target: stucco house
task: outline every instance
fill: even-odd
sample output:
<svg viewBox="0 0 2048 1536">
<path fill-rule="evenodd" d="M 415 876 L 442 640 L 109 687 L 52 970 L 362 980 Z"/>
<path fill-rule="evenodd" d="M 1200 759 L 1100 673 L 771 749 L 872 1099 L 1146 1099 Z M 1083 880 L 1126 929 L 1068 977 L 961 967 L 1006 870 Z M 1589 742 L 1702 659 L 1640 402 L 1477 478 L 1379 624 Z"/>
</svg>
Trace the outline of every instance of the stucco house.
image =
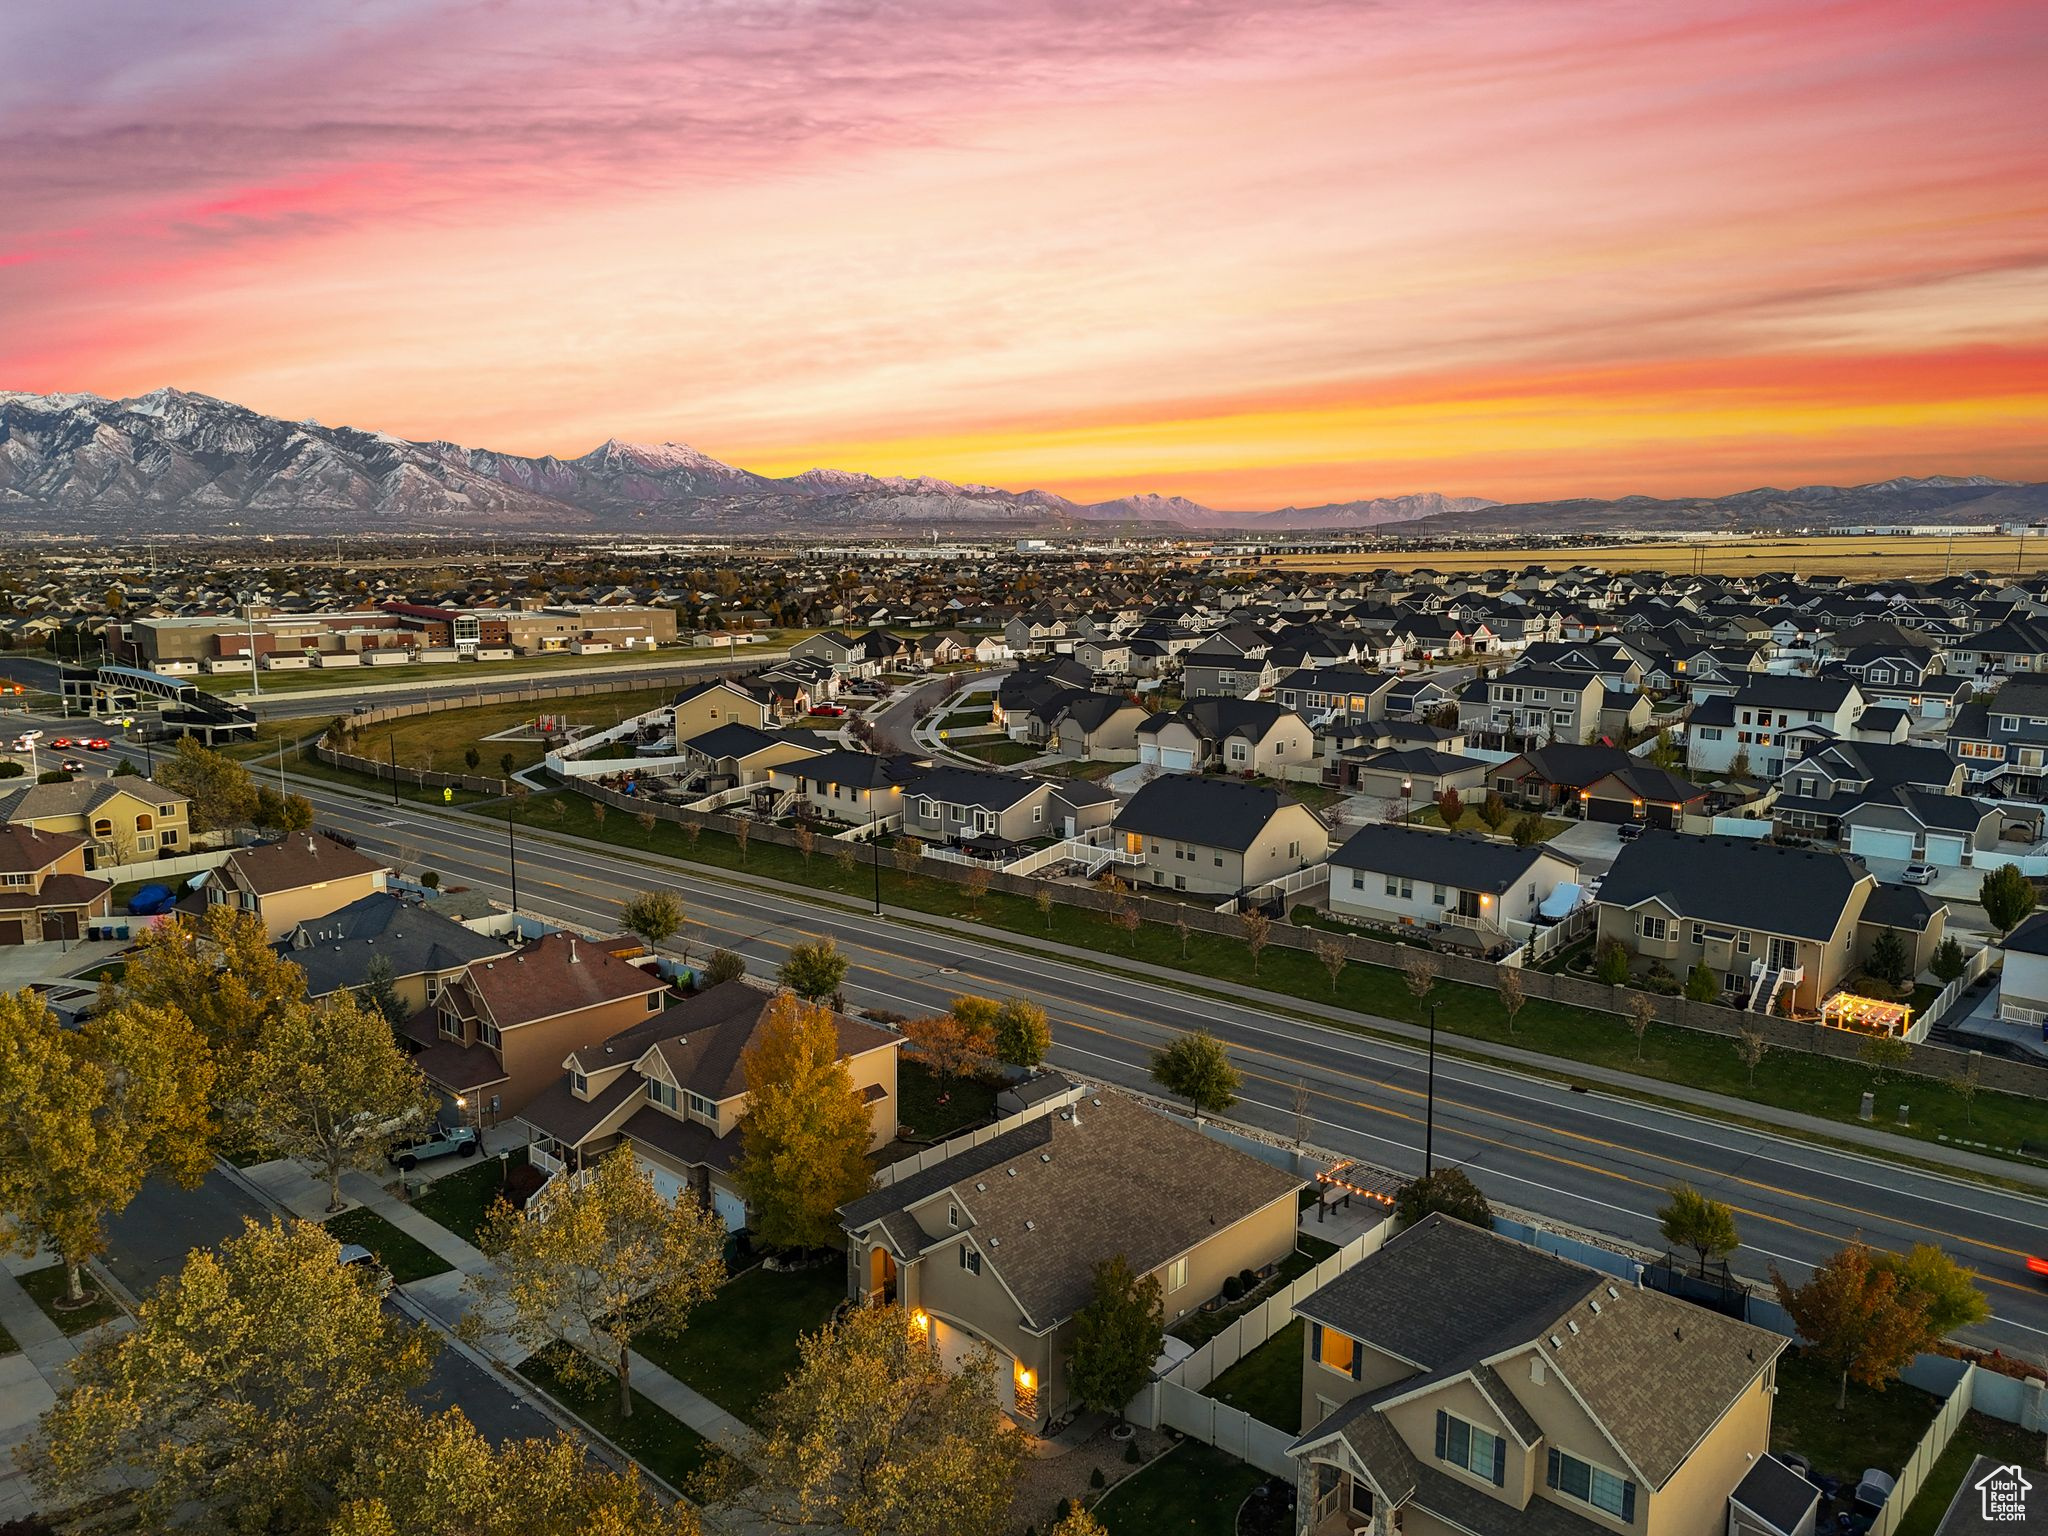
<svg viewBox="0 0 2048 1536">
<path fill-rule="evenodd" d="M 375 892 L 321 916 L 303 921 L 282 939 L 279 949 L 306 974 L 308 996 L 317 999 L 364 988 L 380 960 L 388 969 L 394 990 L 409 1016 L 437 1002 L 442 988 L 463 975 L 471 963 L 508 954 L 505 941 L 479 933 L 416 902 L 385 892 Z"/>
<path fill-rule="evenodd" d="M 1311 810 L 1268 786 L 1227 779 L 1170 773 L 1148 782 L 1125 804 L 1112 823 L 1120 845 L 1126 853 L 1145 855 L 1145 864 L 1133 873 L 1141 884 L 1220 895 L 1244 891 L 1324 860 L 1329 848 L 1329 829 Z"/>
<path fill-rule="evenodd" d="M 44 832 L 70 832 L 86 836 L 86 865 L 90 869 L 177 856 L 190 851 L 189 799 L 181 793 L 136 775 L 125 774 L 102 780 L 79 778 L 60 783 L 24 785 L 0 794 L 0 824 L 31 827 Z"/>
<path fill-rule="evenodd" d="M 1022 1426 L 1034 1432 L 1075 1407 L 1067 1383 L 1073 1317 L 1091 1300 L 1093 1267 L 1120 1254 L 1138 1275 L 1157 1277 L 1169 1323 L 1216 1297 L 1228 1276 L 1277 1263 L 1294 1249 L 1299 1179 L 1111 1089 L 1092 1093 L 1076 1087 L 1039 1102 L 1040 1113 L 1002 1134 L 880 1188 L 840 1209 L 847 1240 L 848 1296 L 856 1305 L 901 1305 L 950 1363 L 982 1344 L 996 1353 L 998 1404 Z"/>
<path fill-rule="evenodd" d="M 1480 1531 L 1532 1536 L 1718 1536 L 1730 1529 L 1729 1502 L 1769 1453 L 1776 1363 L 1788 1340 L 1775 1334 L 1434 1213 L 1298 1304 L 1304 1320 L 1302 1434 L 1291 1449 L 1297 1480 L 1296 1530 L 1302 1536 L 1452 1536 Z"/>
<path fill-rule="evenodd" d="M 89 919 L 108 915 L 111 883 L 89 875 L 86 870 L 87 839 L 76 832 L 43 832 L 31 826 L 0 826 L 0 946 L 80 938 Z"/>
<path fill-rule="evenodd" d="M 291 833 L 275 841 L 234 850 L 213 873 L 205 888 L 209 905 L 227 905 L 259 916 L 270 941 L 281 939 L 302 923 L 327 915 L 362 898 L 385 889 L 387 870 L 373 859 L 321 833 Z"/>
<path fill-rule="evenodd" d="M 1473 834 L 1449 833 L 1417 827 L 1374 824 L 1362 827 L 1330 854 L 1329 910 L 1339 915 L 1392 926 L 1462 926 L 1484 935 L 1524 933 L 1557 885 L 1576 881 L 1578 866 L 1574 859 L 1540 844 L 1527 848 Z"/>
<path fill-rule="evenodd" d="M 747 1225 L 747 1206 L 734 1172 L 741 1150 L 740 1126 L 749 1105 L 743 1057 L 762 1032 L 776 991 L 744 977 L 714 987 L 601 1039 L 578 1044 L 556 1063 L 552 1079 L 523 1105 L 517 1117 L 537 1134 L 533 1160 L 546 1171 L 576 1171 L 625 1146 L 664 1197 L 674 1201 L 685 1189 L 735 1231 Z M 889 1029 L 834 1013 L 840 1059 L 870 1115 L 870 1147 L 877 1150 L 895 1140 L 898 1126 L 898 1065 L 904 1037 Z"/>
</svg>

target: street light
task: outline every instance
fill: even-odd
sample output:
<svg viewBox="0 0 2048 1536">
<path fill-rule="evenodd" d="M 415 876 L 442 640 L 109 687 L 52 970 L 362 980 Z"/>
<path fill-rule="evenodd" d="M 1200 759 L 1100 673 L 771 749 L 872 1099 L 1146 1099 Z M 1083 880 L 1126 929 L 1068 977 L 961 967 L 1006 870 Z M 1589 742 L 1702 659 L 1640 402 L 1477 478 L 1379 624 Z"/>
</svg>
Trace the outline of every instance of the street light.
<svg viewBox="0 0 2048 1536">
<path fill-rule="evenodd" d="M 1425 1159 L 1424 1178 L 1426 1182 L 1432 1175 L 1433 1163 L 1434 1081 L 1436 1051 L 1437 1003 L 1431 1002 L 1429 1012 L 1428 1058 L 1425 1134 Z"/>
<path fill-rule="evenodd" d="M 506 798 L 506 812 L 511 906 L 513 913 L 517 914 L 519 908 L 517 878 L 516 849 L 516 824 L 513 813 L 513 803 L 510 797 Z"/>
</svg>

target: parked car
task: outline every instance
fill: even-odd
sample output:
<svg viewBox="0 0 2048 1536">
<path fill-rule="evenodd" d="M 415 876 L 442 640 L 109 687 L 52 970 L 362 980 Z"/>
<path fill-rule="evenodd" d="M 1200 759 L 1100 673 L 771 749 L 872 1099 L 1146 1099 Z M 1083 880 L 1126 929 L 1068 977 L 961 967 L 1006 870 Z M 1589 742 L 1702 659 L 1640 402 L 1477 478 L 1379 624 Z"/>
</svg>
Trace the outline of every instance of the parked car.
<svg viewBox="0 0 2048 1536">
<path fill-rule="evenodd" d="M 843 707 L 828 704 L 816 706 L 810 709 L 809 714 L 813 716 L 835 718 L 844 716 L 846 711 Z"/>
<path fill-rule="evenodd" d="M 341 1245 L 338 1252 L 338 1263 L 343 1269 L 359 1275 L 378 1296 L 387 1293 L 392 1285 L 392 1276 L 369 1249 L 361 1245 L 351 1243 Z"/>
<path fill-rule="evenodd" d="M 388 1153 L 388 1160 L 403 1171 L 411 1171 L 420 1162 L 451 1155 L 466 1158 L 475 1156 L 479 1149 L 479 1134 L 475 1127 L 465 1125 L 452 1127 L 436 1125 L 420 1138 L 408 1144 L 395 1147 Z"/>
<path fill-rule="evenodd" d="M 1623 843 L 1635 841 L 1641 837 L 1645 829 L 1644 824 L 1639 822 L 1626 822 L 1619 825 L 1617 832 L 1618 840 Z"/>
<path fill-rule="evenodd" d="M 1937 872 L 1934 866 L 1920 862 L 1915 862 L 1908 865 L 1901 877 L 1904 883 L 1911 885 L 1927 885 L 1932 883 L 1936 877 Z"/>
</svg>

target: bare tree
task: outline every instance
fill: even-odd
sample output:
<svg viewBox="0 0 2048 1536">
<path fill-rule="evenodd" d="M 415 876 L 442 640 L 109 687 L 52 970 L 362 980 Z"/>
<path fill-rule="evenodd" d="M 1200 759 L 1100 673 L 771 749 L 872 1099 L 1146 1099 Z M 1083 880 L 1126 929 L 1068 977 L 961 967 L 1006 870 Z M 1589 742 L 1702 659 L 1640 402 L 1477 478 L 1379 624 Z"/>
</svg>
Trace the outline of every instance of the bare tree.
<svg viewBox="0 0 2048 1536">
<path fill-rule="evenodd" d="M 602 828 L 606 820 L 608 809 L 607 805 L 601 800 L 593 798 L 590 803 L 590 813 L 595 826 Z"/>
<path fill-rule="evenodd" d="M 800 820 L 795 830 L 795 845 L 807 869 L 815 849 L 816 840 L 814 831 L 807 820 Z"/>
<path fill-rule="evenodd" d="M 687 842 L 692 853 L 696 850 L 700 838 L 703 831 L 703 825 L 700 821 L 688 820 L 681 824 Z"/>
<path fill-rule="evenodd" d="M 735 819 L 734 839 L 742 866 L 747 865 L 752 823 L 751 818 L 741 817 Z"/>
<path fill-rule="evenodd" d="M 1239 913 L 1239 922 L 1243 937 L 1252 959 L 1254 974 L 1259 974 L 1261 953 L 1271 939 L 1271 920 L 1261 911 L 1254 909 Z"/>
<path fill-rule="evenodd" d="M 980 902 L 990 887 L 992 876 L 990 869 L 984 864 L 977 863 L 968 867 L 962 880 L 962 886 L 969 900 L 971 916 L 978 919 Z"/>
<path fill-rule="evenodd" d="M 1311 1095 L 1306 1079 L 1297 1078 L 1293 1090 L 1294 1139 L 1299 1145 L 1307 1142 L 1311 1125 Z"/>
<path fill-rule="evenodd" d="M 1188 952 L 1191 934 L 1191 926 L 1185 913 L 1176 914 L 1174 926 L 1178 938 L 1180 958 L 1184 961 L 1188 958 Z"/>
<path fill-rule="evenodd" d="M 832 853 L 842 873 L 850 876 L 855 870 L 858 853 L 856 845 L 848 840 L 833 840 Z"/>
<path fill-rule="evenodd" d="M 1636 991 L 1630 997 L 1627 1024 L 1635 1042 L 1635 1060 L 1641 1060 L 1644 1039 L 1656 1013 L 1656 999 L 1648 992 Z"/>
<path fill-rule="evenodd" d="M 1974 1125 L 1974 1100 L 1981 1085 L 1982 1059 L 1980 1052 L 1972 1051 L 1964 1069 L 1952 1082 L 1953 1091 L 1964 1101 L 1966 1113 L 1966 1124 Z"/>
<path fill-rule="evenodd" d="M 1135 952 L 1135 938 L 1142 922 L 1141 914 L 1135 906 L 1128 904 L 1119 906 L 1112 915 L 1112 921 L 1125 933 L 1128 948 Z"/>
<path fill-rule="evenodd" d="M 637 813 L 635 819 L 648 840 L 648 846 L 652 847 L 654 835 L 658 824 L 658 817 L 650 810 L 644 810 Z"/>
<path fill-rule="evenodd" d="M 1436 985 L 1440 972 L 1440 963 L 1435 955 L 1427 951 L 1416 950 L 1404 957 L 1401 967 L 1407 987 L 1418 1002 L 1425 1001 Z"/>
<path fill-rule="evenodd" d="M 1761 1029 L 1753 1026 L 1743 1026 L 1738 1029 L 1738 1054 L 1747 1070 L 1748 1082 L 1753 1087 L 1755 1071 L 1769 1050 L 1769 1041 Z"/>
<path fill-rule="evenodd" d="M 1503 965 L 1496 969 L 1496 988 L 1510 1034 L 1514 1034 L 1516 1017 L 1526 1002 L 1526 993 L 1522 973 L 1519 967 Z"/>
<path fill-rule="evenodd" d="M 1328 973 L 1333 997 L 1337 992 L 1339 979 L 1348 959 L 1348 954 L 1343 944 L 1335 938 L 1318 938 L 1313 945 L 1315 955 Z"/>
</svg>

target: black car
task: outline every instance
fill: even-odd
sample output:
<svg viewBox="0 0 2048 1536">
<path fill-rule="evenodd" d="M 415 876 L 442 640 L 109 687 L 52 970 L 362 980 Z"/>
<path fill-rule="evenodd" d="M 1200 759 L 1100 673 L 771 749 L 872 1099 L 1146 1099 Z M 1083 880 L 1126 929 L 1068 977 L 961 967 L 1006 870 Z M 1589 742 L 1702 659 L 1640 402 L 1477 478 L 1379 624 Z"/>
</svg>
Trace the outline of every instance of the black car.
<svg viewBox="0 0 2048 1536">
<path fill-rule="evenodd" d="M 1645 829 L 1644 824 L 1637 822 L 1627 822 L 1619 825 L 1617 835 L 1619 841 L 1625 843 L 1634 841 L 1641 837 Z"/>
</svg>

